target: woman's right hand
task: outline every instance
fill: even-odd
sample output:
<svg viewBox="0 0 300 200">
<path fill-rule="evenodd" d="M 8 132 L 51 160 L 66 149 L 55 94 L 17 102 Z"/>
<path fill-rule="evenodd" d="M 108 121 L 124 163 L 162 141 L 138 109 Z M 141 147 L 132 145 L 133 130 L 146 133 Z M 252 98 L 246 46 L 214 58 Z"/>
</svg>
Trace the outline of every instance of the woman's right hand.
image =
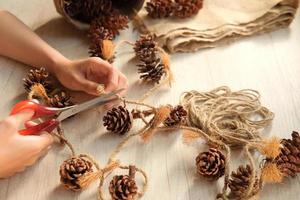
<svg viewBox="0 0 300 200">
<path fill-rule="evenodd" d="M 29 110 L 25 111 L 17 114 L 6 118 L 0 122 L 0 178 L 6 178 L 11 176 L 18 172 L 24 171 L 27 167 L 32 165 L 43 155 L 47 152 L 53 142 L 53 139 L 51 135 L 47 133 L 41 133 L 41 135 L 35 136 L 23 136 L 18 133 L 19 126 L 30 120 L 34 112 Z"/>
</svg>

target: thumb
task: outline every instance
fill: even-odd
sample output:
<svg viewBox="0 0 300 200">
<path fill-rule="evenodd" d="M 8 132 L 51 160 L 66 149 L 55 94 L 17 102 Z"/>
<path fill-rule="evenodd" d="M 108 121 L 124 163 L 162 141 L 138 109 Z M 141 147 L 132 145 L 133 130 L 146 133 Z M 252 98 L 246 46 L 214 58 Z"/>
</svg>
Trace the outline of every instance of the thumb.
<svg viewBox="0 0 300 200">
<path fill-rule="evenodd" d="M 81 80 L 81 85 L 82 91 L 83 91 L 91 95 L 99 96 L 103 91 L 103 84 L 99 84 L 95 82 L 87 80 L 83 80 L 82 82 Z"/>
</svg>

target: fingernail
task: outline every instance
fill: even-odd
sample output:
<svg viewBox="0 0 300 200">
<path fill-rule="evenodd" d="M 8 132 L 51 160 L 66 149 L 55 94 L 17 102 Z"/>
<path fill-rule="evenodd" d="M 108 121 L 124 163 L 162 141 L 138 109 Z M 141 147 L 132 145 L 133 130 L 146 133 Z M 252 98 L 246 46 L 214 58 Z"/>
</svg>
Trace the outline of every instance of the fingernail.
<svg viewBox="0 0 300 200">
<path fill-rule="evenodd" d="M 97 92 L 99 95 L 104 93 L 105 88 L 104 84 L 99 84 L 97 87 Z"/>
</svg>

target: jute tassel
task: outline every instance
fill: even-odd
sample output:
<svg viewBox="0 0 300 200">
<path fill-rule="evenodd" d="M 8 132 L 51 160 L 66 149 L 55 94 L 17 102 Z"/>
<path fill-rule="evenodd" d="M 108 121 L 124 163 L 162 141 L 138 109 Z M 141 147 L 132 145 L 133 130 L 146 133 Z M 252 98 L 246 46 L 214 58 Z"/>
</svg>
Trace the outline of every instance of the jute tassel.
<svg viewBox="0 0 300 200">
<path fill-rule="evenodd" d="M 161 59 L 163 64 L 165 67 L 166 72 L 168 77 L 167 76 L 169 83 L 170 88 L 172 85 L 173 80 L 174 82 L 174 76 L 171 70 L 171 63 L 169 54 L 167 54 L 163 49 L 160 54 Z"/>
<path fill-rule="evenodd" d="M 283 181 L 283 177 L 284 177 L 280 170 L 278 168 L 276 164 L 275 163 L 267 162 L 264 166 L 261 173 L 262 178 L 265 183 L 281 183 Z"/>
<path fill-rule="evenodd" d="M 102 178 L 106 173 L 110 172 L 116 168 L 119 167 L 120 163 L 119 161 L 111 161 L 106 167 L 95 172 L 87 174 L 83 176 L 78 179 L 78 184 L 83 188 L 87 188 L 90 184 L 98 179 Z"/>
<path fill-rule="evenodd" d="M 113 58 L 115 53 L 115 46 L 111 40 L 103 40 L 101 46 L 102 53 L 103 57 L 105 60 L 109 60 Z"/>
<path fill-rule="evenodd" d="M 195 140 L 200 138 L 200 135 L 196 132 L 189 130 L 183 130 L 183 136 L 182 134 L 183 142 L 184 144 L 188 144 L 194 141 Z"/>
<path fill-rule="evenodd" d="M 280 139 L 277 137 L 271 137 L 273 138 L 263 140 L 262 143 L 257 145 L 257 147 L 262 154 L 269 158 L 275 158 L 280 154 L 281 150 L 280 148 L 281 144 L 281 139 Z"/>
<path fill-rule="evenodd" d="M 43 85 L 39 83 L 34 84 L 31 88 L 31 90 L 28 95 L 28 99 L 30 99 L 30 100 L 34 98 L 34 96 L 38 96 L 40 98 L 46 103 L 49 101 L 49 98 L 45 89 Z"/>
<path fill-rule="evenodd" d="M 150 122 L 149 127 L 144 133 L 141 137 L 143 141 L 147 142 L 151 139 L 155 132 L 155 130 L 161 123 L 167 119 L 170 114 L 171 110 L 171 107 L 167 105 L 168 106 L 162 106 L 158 108 L 157 109 L 153 118 Z"/>
</svg>

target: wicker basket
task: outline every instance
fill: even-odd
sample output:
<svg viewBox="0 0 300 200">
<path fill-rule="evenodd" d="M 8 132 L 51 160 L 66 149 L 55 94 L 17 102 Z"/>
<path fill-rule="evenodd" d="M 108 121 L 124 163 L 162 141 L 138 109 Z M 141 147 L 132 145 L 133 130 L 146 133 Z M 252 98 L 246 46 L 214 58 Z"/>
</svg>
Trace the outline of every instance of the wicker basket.
<svg viewBox="0 0 300 200">
<path fill-rule="evenodd" d="M 82 30 L 86 30 L 89 28 L 89 24 L 85 23 L 75 19 L 72 19 L 66 12 L 64 8 L 64 0 L 54 0 L 54 2 L 57 12 L 61 15 L 69 22 L 76 26 L 77 28 Z M 130 17 L 128 18 L 133 18 L 137 12 L 141 9 L 145 1 L 146 0 L 132 0 L 130 1 L 124 5 L 125 4 L 119 4 L 117 8 L 124 14 L 125 14 Z"/>
</svg>

